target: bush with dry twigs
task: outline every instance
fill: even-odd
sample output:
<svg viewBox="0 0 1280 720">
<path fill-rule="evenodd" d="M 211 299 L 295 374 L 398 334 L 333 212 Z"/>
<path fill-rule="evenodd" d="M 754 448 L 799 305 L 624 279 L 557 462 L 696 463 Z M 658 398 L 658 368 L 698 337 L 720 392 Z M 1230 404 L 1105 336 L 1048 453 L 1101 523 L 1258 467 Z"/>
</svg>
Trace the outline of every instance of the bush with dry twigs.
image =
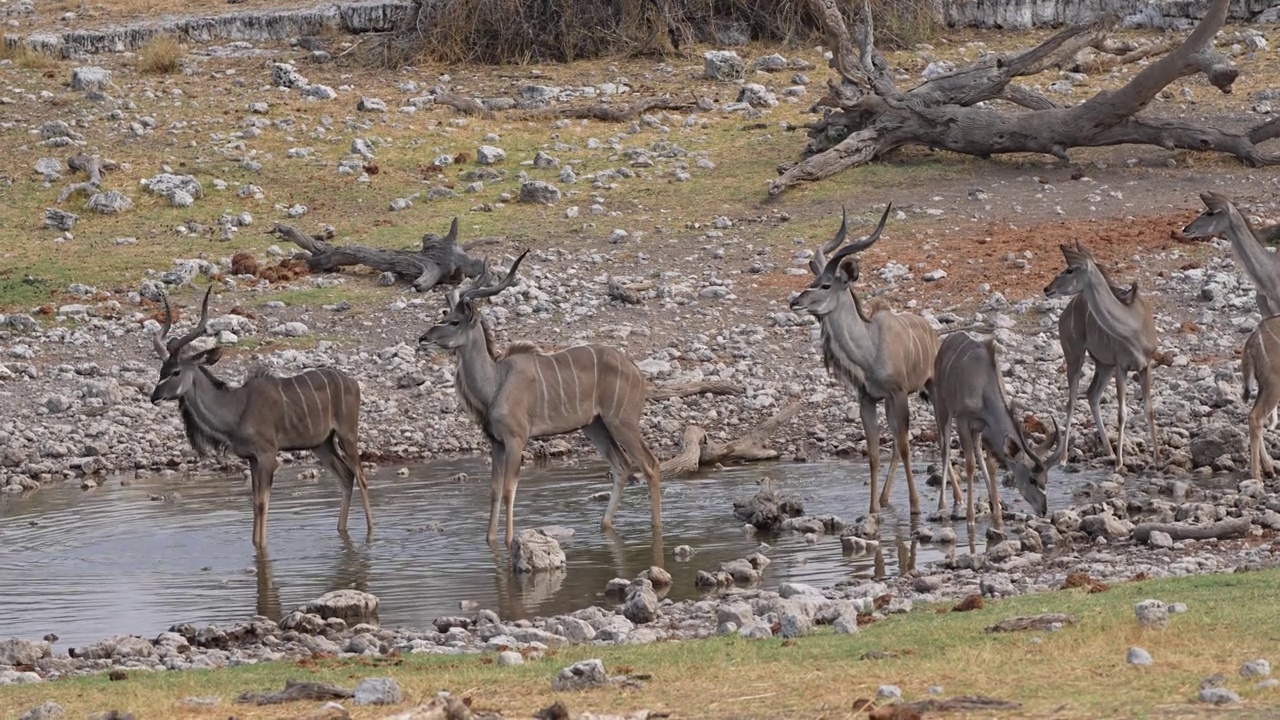
<svg viewBox="0 0 1280 720">
<path fill-rule="evenodd" d="M 143 73 L 154 74 L 172 74 L 180 72 L 183 49 L 177 38 L 173 35 L 159 34 L 152 37 L 139 51 L 140 69 Z"/>
<path fill-rule="evenodd" d="M 758 41 L 789 44 L 808 43 L 819 38 L 822 25 L 806 3 L 796 0 L 563 0 L 415 0 L 399 29 L 374 52 L 380 62 L 390 65 L 408 63 L 421 56 L 447 63 L 524 64 L 534 62 L 561 62 L 622 55 L 678 53 L 692 44 Z M 940 22 L 938 6 L 929 0 L 876 0 L 870 7 L 877 26 L 889 45 L 909 46 L 928 39 Z M 850 22 L 862 13 L 862 5 L 849 4 Z"/>
</svg>

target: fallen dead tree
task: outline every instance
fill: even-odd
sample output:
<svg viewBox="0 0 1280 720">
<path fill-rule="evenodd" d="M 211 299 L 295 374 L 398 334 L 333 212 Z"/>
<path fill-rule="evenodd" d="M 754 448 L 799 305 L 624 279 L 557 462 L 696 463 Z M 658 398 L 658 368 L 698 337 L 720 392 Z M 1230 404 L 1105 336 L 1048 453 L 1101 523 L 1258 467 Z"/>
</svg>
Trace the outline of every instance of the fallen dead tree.
<svg viewBox="0 0 1280 720">
<path fill-rule="evenodd" d="M 118 169 L 118 164 L 114 160 L 103 158 L 98 155 L 77 154 L 67 159 L 67 165 L 72 171 L 83 172 L 88 177 L 84 182 L 70 183 L 59 194 L 56 203 L 60 204 L 77 193 L 92 195 L 100 191 L 105 171 Z"/>
<path fill-rule="evenodd" d="M 897 87 L 888 64 L 874 45 L 874 28 L 865 4 L 862 20 L 850 34 L 835 0 L 806 0 L 822 20 L 837 77 L 828 80 L 828 92 L 817 104 L 830 110 L 810 128 L 809 156 L 799 162 L 781 164 L 769 193 L 775 196 L 802 182 L 817 181 L 878 158 L 895 149 L 916 144 L 984 158 L 1000 153 L 1045 153 L 1068 163 L 1070 148 L 1134 144 L 1232 154 L 1252 166 L 1279 164 L 1280 154 L 1264 152 L 1257 146 L 1280 135 L 1280 118 L 1273 118 L 1241 133 L 1189 120 L 1137 116 L 1171 82 L 1199 73 L 1223 93 L 1230 93 L 1239 71 L 1213 49 L 1212 40 L 1226 19 L 1229 0 L 1215 0 L 1202 20 L 1184 41 L 1137 73 L 1121 89 L 1101 92 L 1077 105 L 1067 108 L 1032 90 L 1012 84 L 1013 80 L 1056 67 L 1069 67 L 1083 48 L 1108 47 L 1105 40 L 1114 19 L 1108 16 L 1061 31 L 1037 47 L 1017 55 L 988 56 L 974 64 L 905 91 Z M 985 106 L 999 100 L 1021 107 L 1014 112 Z"/>
<path fill-rule="evenodd" d="M 1132 532 L 1132 538 L 1137 542 L 1144 543 L 1148 542 L 1153 531 L 1167 533 L 1173 541 L 1188 540 L 1223 539 L 1245 537 L 1249 532 L 1253 522 L 1246 517 L 1228 519 L 1208 524 L 1172 523 L 1143 523 L 1136 526 Z"/>
<path fill-rule="evenodd" d="M 801 407 L 799 402 L 792 402 L 738 439 L 722 443 L 709 443 L 705 430 L 695 425 L 686 426 L 683 434 L 681 450 L 677 455 L 661 463 L 660 472 L 663 478 L 685 477 L 695 473 L 704 466 L 734 462 L 747 462 L 776 459 L 781 455 L 779 451 L 767 447 L 766 442 L 780 426 L 795 416 Z"/>
<path fill-rule="evenodd" d="M 475 278 L 484 271 L 484 260 L 470 255 L 457 244 L 458 220 L 455 216 L 448 233 L 444 238 L 429 232 L 422 237 L 421 250 L 413 251 L 378 248 L 359 245 L 333 246 L 328 241 L 333 239 L 334 233 L 331 228 L 318 235 L 308 235 L 291 226 L 277 223 L 269 232 L 294 243 L 310 253 L 306 263 L 311 272 L 330 272 L 346 266 L 363 265 L 409 281 L 416 290 L 424 292 L 440 283 L 455 284 L 465 278 Z"/>
</svg>

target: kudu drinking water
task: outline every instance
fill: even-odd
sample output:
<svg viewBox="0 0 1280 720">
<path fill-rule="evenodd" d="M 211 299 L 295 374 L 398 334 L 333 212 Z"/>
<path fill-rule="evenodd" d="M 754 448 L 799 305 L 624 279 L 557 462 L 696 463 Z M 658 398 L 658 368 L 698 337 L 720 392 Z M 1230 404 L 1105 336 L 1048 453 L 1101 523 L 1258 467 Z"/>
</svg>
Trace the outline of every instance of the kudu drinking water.
<svg viewBox="0 0 1280 720">
<path fill-rule="evenodd" d="M 1151 305 L 1139 294 L 1136 281 L 1129 290 L 1123 292 L 1113 285 L 1089 252 L 1077 240 L 1074 246 L 1062 244 L 1060 248 L 1068 265 L 1044 290 L 1046 297 L 1073 296 L 1059 319 L 1059 337 L 1067 366 L 1068 382 L 1068 399 L 1066 425 L 1063 431 L 1062 452 L 1067 448 L 1078 387 L 1086 354 L 1093 359 L 1095 370 L 1086 394 L 1101 443 L 1108 457 L 1115 457 L 1117 470 L 1123 470 L 1123 460 L 1126 414 L 1126 383 L 1129 373 L 1137 373 L 1142 388 L 1151 440 L 1152 463 L 1158 465 L 1159 455 L 1154 418 L 1151 373 L 1152 360 L 1158 344 Z M 1099 403 L 1107 382 L 1114 376 L 1116 380 L 1118 424 L 1118 448 L 1113 452 L 1102 417 Z"/>
<path fill-rule="evenodd" d="M 500 505 L 506 503 L 506 544 L 510 546 L 514 536 L 513 509 L 523 451 L 529 440 L 582 430 L 609 463 L 612 477 L 612 489 L 601 527 L 611 529 L 629 468 L 637 463 L 649 484 L 652 523 L 655 534 L 661 530 L 661 500 L 659 464 L 639 430 L 646 394 L 645 377 L 630 359 L 611 347 L 585 344 L 546 354 L 527 344 L 515 342 L 499 353 L 476 303 L 510 287 L 527 252 L 522 253 L 502 280 L 489 287 L 482 281 L 462 293 L 451 293 L 445 317 L 419 337 L 420 347 L 439 346 L 452 352 L 458 361 L 454 381 L 460 400 L 491 444 L 491 512 L 486 539 L 496 541 Z"/>
<path fill-rule="evenodd" d="M 890 203 L 871 236 L 838 249 L 847 236 L 847 217 L 833 240 L 818 248 L 809 264 L 816 278 L 790 303 L 792 310 L 808 312 L 820 321 L 824 366 L 857 397 L 868 446 L 871 479 L 870 513 L 878 513 L 881 504 L 887 504 L 897 461 L 901 459 L 908 483 L 911 514 L 919 514 L 919 501 L 910 464 L 908 395 L 918 392 L 931 376 L 940 338 L 926 319 L 910 314 L 897 314 L 874 303 L 866 310 L 850 286 L 860 278 L 859 264 L 855 254 L 872 246 L 881 236 L 891 208 Z M 877 495 L 879 464 L 879 427 L 876 406 L 884 401 L 886 420 L 894 436 L 895 451 L 882 493 Z M 824 255 L 834 251 L 829 260 Z"/>
<path fill-rule="evenodd" d="M 166 318 L 153 339 L 155 351 L 161 360 L 160 379 L 151 396 L 152 404 L 177 399 L 188 440 L 199 454 L 227 450 L 250 463 L 254 515 L 253 540 L 255 547 L 265 547 L 268 505 L 279 451 L 308 450 L 336 474 L 344 490 L 337 531 L 345 535 L 353 486 L 358 480 L 369 534 L 374 530 L 366 477 L 361 465 L 357 439 L 361 397 L 358 383 L 348 375 L 331 368 L 313 369 L 291 377 L 274 377 L 263 371 L 253 371 L 241 387 L 231 387 L 208 369 L 221 358 L 222 348 L 217 346 L 183 357 L 185 347 L 206 332 L 211 288 L 205 294 L 198 323 L 188 334 L 164 342 L 173 324 L 173 313 L 165 296 Z"/>
<path fill-rule="evenodd" d="M 1042 448 L 1033 448 L 1026 437 L 1022 423 L 1016 418 L 997 365 L 997 350 L 993 339 L 982 341 L 966 332 L 956 332 L 943 339 L 935 360 L 933 375 L 923 392 L 933 404 L 937 423 L 943 478 L 951 476 L 950 451 L 951 426 L 955 424 L 965 460 L 968 522 L 974 522 L 974 480 L 975 462 L 981 456 L 983 473 L 987 481 L 993 523 L 998 528 L 1003 523 L 995 470 L 989 453 L 993 454 L 1000 465 L 1012 472 L 1015 487 L 1040 516 L 1047 513 L 1047 471 L 1062 460 L 1065 445 L 1059 437 L 1057 449 L 1046 459 L 1051 439 Z M 939 499 L 939 512 L 945 510 L 945 481 Z M 1054 436 L 1059 436 L 1054 419 Z"/>
</svg>

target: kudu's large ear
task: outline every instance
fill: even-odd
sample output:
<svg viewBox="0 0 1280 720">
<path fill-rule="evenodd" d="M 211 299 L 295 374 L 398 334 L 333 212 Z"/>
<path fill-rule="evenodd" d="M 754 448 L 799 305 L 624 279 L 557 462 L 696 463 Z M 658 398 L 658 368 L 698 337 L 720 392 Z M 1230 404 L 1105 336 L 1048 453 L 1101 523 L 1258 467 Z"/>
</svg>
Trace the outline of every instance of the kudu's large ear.
<svg viewBox="0 0 1280 720">
<path fill-rule="evenodd" d="M 198 363 L 204 365 L 213 365 L 223 358 L 223 346 L 215 346 L 194 355 L 192 359 Z"/>
<path fill-rule="evenodd" d="M 1226 208 L 1230 201 L 1226 197 L 1211 191 L 1200 192 L 1200 199 L 1213 214 Z"/>
</svg>

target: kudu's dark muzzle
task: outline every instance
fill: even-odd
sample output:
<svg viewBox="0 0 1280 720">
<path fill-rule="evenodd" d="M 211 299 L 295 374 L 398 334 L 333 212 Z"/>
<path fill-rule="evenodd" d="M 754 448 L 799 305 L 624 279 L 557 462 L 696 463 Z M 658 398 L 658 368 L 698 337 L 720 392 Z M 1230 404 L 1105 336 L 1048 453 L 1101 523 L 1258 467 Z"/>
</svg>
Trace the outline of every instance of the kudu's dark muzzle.
<svg viewBox="0 0 1280 720">
<path fill-rule="evenodd" d="M 153 405 L 157 405 L 164 400 L 160 393 L 160 387 L 158 384 L 153 390 L 150 397 L 150 400 Z"/>
</svg>

